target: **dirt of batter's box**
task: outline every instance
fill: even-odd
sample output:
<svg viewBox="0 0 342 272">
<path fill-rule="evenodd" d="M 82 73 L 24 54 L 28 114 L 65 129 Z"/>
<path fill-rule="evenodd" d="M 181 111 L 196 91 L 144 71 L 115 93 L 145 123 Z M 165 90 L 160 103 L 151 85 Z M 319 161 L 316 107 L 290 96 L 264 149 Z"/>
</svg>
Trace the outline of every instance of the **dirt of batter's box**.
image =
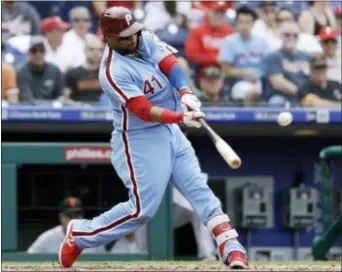
<svg viewBox="0 0 342 272">
<path fill-rule="evenodd" d="M 102 263 L 86 264 L 80 263 L 76 263 L 72 269 L 62 269 L 58 264 L 40 263 L 31 264 L 19 263 L 13 263 L 9 264 L 3 263 L 2 267 L 2 271 L 76 271 L 150 271 L 229 271 L 226 266 L 219 263 L 207 262 L 188 263 L 184 262 L 179 263 L 175 262 L 160 262 L 156 263 L 152 262 L 138 263 L 109 263 L 106 262 Z M 251 263 L 248 271 L 342 271 L 341 263 L 331 263 L 327 262 L 326 264 L 292 264 L 290 265 L 285 263 L 283 264 L 255 264 Z"/>
</svg>

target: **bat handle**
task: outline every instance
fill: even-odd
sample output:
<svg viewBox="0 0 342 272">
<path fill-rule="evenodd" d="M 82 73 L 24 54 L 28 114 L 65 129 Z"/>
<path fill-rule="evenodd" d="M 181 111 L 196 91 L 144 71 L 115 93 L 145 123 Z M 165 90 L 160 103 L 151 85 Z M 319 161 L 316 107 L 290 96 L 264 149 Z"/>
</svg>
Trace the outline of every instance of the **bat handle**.
<svg viewBox="0 0 342 272">
<path fill-rule="evenodd" d="M 208 132 L 211 138 L 215 141 L 219 138 L 218 137 L 216 133 L 216 132 L 213 131 L 213 130 L 208 124 L 205 120 L 204 118 L 199 118 L 198 120 L 201 124 Z"/>
<path fill-rule="evenodd" d="M 198 120 L 204 128 L 205 126 L 206 128 L 207 124 L 206 122 L 203 118 L 199 118 Z"/>
</svg>

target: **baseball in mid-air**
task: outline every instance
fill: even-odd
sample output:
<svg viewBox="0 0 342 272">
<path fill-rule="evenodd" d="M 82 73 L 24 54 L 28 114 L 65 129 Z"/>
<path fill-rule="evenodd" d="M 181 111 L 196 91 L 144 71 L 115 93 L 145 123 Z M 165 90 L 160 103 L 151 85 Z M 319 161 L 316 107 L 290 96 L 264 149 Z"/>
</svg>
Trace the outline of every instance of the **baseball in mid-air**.
<svg viewBox="0 0 342 272">
<path fill-rule="evenodd" d="M 291 112 L 285 111 L 283 112 L 281 112 L 277 117 L 277 121 L 278 125 L 285 127 L 291 124 L 293 120 L 293 116 Z"/>
</svg>

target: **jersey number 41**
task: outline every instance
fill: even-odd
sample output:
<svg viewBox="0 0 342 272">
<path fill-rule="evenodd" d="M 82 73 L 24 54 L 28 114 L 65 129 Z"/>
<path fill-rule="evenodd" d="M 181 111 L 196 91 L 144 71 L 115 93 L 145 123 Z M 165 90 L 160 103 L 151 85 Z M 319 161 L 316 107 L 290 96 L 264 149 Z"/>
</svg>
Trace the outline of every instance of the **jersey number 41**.
<svg viewBox="0 0 342 272">
<path fill-rule="evenodd" d="M 153 95 L 155 93 L 156 89 L 157 91 L 162 89 L 163 87 L 162 85 L 155 76 L 151 76 L 153 77 L 149 80 L 145 80 L 144 83 L 144 89 L 143 93 L 146 95 L 150 93 Z"/>
</svg>

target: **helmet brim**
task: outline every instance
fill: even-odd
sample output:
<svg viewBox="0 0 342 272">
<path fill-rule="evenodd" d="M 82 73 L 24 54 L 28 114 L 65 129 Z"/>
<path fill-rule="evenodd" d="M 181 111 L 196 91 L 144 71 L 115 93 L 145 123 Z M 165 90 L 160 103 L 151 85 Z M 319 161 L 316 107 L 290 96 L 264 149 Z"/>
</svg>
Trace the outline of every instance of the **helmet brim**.
<svg viewBox="0 0 342 272">
<path fill-rule="evenodd" d="M 144 28 L 144 25 L 140 23 L 136 22 L 133 23 L 133 24 L 123 31 L 121 32 L 119 36 L 122 37 L 127 37 L 131 36 L 135 34 Z"/>
</svg>

